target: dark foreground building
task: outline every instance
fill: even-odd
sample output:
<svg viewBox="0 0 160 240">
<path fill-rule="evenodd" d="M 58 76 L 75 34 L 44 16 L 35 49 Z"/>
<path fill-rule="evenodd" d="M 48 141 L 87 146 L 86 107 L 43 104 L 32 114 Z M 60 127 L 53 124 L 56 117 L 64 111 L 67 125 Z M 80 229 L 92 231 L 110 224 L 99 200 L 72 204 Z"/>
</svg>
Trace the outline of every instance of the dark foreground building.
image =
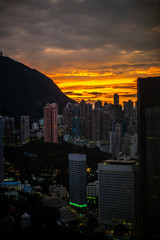
<svg viewBox="0 0 160 240">
<path fill-rule="evenodd" d="M 3 118 L 4 117 L 0 116 L 0 182 L 1 184 L 4 178 L 4 170 L 3 155 L 3 129 L 4 131 L 3 124 Z"/>
<path fill-rule="evenodd" d="M 160 239 L 160 77 L 154 77 L 152 78 L 138 78 L 138 110 L 139 132 L 139 145 L 140 167 L 141 198 L 142 234 L 144 240 Z"/>
</svg>

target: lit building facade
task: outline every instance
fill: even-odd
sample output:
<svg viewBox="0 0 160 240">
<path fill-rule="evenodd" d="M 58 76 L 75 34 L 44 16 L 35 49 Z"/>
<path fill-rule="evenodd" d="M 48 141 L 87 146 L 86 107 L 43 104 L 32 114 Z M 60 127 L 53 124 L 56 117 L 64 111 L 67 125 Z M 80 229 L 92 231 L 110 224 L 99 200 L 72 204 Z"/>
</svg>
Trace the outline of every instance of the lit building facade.
<svg viewBox="0 0 160 240">
<path fill-rule="evenodd" d="M 79 207 L 86 207 L 87 205 L 86 191 L 87 187 L 86 182 L 86 156 L 85 154 L 71 153 L 73 154 L 69 154 L 69 193 L 70 205 L 73 205 Z"/>
<path fill-rule="evenodd" d="M 44 108 L 44 142 L 54 143 L 58 143 L 58 132 L 57 121 L 58 111 L 58 107 L 57 103 L 54 103 L 50 104 L 46 104 L 46 106 Z"/>
<path fill-rule="evenodd" d="M 139 183 L 138 179 L 139 173 L 139 165 L 135 161 L 113 160 L 107 160 L 104 162 L 98 164 L 98 172 L 99 192 L 98 197 L 99 195 L 99 219 L 100 229 L 105 229 L 105 226 L 108 225 L 113 227 L 119 224 L 123 224 L 130 229 L 138 229 L 139 225 L 139 215 L 138 194 L 139 190 L 138 189 Z"/>
<path fill-rule="evenodd" d="M 98 181 L 93 182 L 89 183 L 88 182 L 87 189 L 87 197 L 98 197 Z"/>
</svg>

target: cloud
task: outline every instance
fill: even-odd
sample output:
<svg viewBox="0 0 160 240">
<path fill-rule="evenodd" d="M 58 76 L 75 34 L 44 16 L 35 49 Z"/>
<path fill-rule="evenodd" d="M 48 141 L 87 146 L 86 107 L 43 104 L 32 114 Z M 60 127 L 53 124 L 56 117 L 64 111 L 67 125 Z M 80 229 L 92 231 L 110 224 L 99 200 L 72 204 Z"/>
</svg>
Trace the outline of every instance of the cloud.
<svg viewBox="0 0 160 240">
<path fill-rule="evenodd" d="M 81 93 L 79 93 L 71 91 L 66 91 L 68 92 L 64 92 L 64 94 L 69 95 L 79 96 L 83 96 L 83 94 Z"/>
<path fill-rule="evenodd" d="M 26 49 L 34 47 L 35 51 L 40 51 L 46 47 L 77 50 L 88 49 L 100 49 L 113 46 L 118 47 L 121 51 L 143 49 L 155 48 L 151 43 L 156 40 L 151 36 L 147 40 L 145 32 L 159 25 L 158 19 L 159 13 L 158 9 L 159 5 L 159 1 L 147 1 L 147 3 L 141 1 L 131 1 L 115 0 L 111 1 L 87 0 L 82 1 L 68 0 L 66 5 L 66 0 L 52 1 L 54 0 L 31 0 L 27 1 L 23 0 L 4 0 L 0 2 L 1 25 L 1 30 L 6 29 L 1 36 L 3 37 L 10 36 L 17 48 L 21 45 L 23 40 L 29 40 L 25 47 Z"/>
<path fill-rule="evenodd" d="M 137 89 L 137 88 L 136 84 L 131 84 L 133 85 L 117 85 L 111 87 L 114 89 L 118 89 L 116 88 L 121 89 Z M 136 81 L 137 83 L 137 80 Z"/>
<path fill-rule="evenodd" d="M 70 90 L 83 89 L 81 90 L 86 90 L 101 89 L 105 89 L 106 87 L 107 86 L 95 85 L 97 86 L 90 84 L 92 85 L 87 86 L 83 85 L 84 86 L 80 85 L 72 86 L 67 87 L 69 86 L 63 86 L 63 90 L 64 90 L 66 94 L 69 94 L 69 92 L 73 93 L 72 92 L 74 91 L 68 91 L 67 93 L 66 91 L 69 87 Z M 88 91 L 84 92 L 86 91 L 83 92 L 85 93 Z"/>
<path fill-rule="evenodd" d="M 160 36 L 159 32 L 160 26 L 159 12 L 160 6 L 160 1 L 156 0 L 129 0 L 114 0 L 110 1 L 102 0 L 21 0 L 0 0 L 0 49 L 16 60 L 35 68 L 48 75 L 52 75 L 56 83 L 72 81 L 70 87 L 64 86 L 63 89 L 73 96 L 76 94 L 71 91 L 79 88 L 97 93 L 91 96 L 98 96 L 99 89 L 105 90 L 105 86 L 101 84 L 103 79 L 107 86 L 112 79 L 112 88 L 115 90 L 117 86 L 121 89 L 135 89 L 135 86 L 128 85 L 114 85 L 114 81 L 118 79 L 135 79 L 139 76 L 147 76 L 155 73 L 155 67 L 159 68 L 160 64 Z M 96 79 L 98 84 L 94 85 L 91 80 L 95 73 L 99 75 Z M 90 85 L 76 84 L 81 80 L 86 81 L 90 81 Z M 74 71 L 78 73 L 82 73 L 82 77 L 71 73 Z M 153 72 L 147 70 L 153 67 Z M 65 73 L 71 76 L 63 76 Z M 160 72 L 157 70 L 156 75 Z"/>
<path fill-rule="evenodd" d="M 69 95 L 73 94 L 73 91 L 69 91 L 65 92 L 62 92 L 67 95 L 68 94 Z"/>
<path fill-rule="evenodd" d="M 152 29 L 153 32 L 160 33 L 160 25 L 158 26 L 156 26 L 153 28 Z"/>
<path fill-rule="evenodd" d="M 99 92 L 88 92 L 88 94 L 95 96 L 97 96 L 97 97 L 103 94 Z"/>
<path fill-rule="evenodd" d="M 137 94 L 122 94 L 119 96 L 127 98 L 132 98 L 135 97 L 133 98 L 137 97 Z"/>
</svg>

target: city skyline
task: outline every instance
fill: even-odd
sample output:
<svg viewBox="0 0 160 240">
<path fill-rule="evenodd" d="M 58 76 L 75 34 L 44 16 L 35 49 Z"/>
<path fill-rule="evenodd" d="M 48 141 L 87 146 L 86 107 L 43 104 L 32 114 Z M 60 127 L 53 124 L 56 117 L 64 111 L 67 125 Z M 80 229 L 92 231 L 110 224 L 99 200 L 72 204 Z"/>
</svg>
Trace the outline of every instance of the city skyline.
<svg viewBox="0 0 160 240">
<path fill-rule="evenodd" d="M 12 58 L 40 71 L 50 77 L 66 95 L 79 102 L 83 99 L 88 102 L 93 103 L 99 99 L 103 102 L 113 102 L 113 95 L 117 92 L 120 96 L 120 104 L 130 99 L 135 102 L 137 99 L 137 93 L 136 82 L 138 77 L 160 76 L 160 51 L 159 47 L 160 33 L 159 10 L 159 1 L 134 1 L 116 0 L 112 1 L 82 0 L 68 0 L 67 3 L 63 0 L 31 1 L 21 1 L 16 0 L 12 1 L 7 0 L 0 3 L 1 36 L 0 40 L 1 50 Z"/>
<path fill-rule="evenodd" d="M 82 100 L 80 104 L 68 102 L 63 109 L 62 114 L 58 114 L 58 103 L 47 103 L 44 107 L 44 119 L 39 119 L 35 122 L 29 123 L 30 116 L 21 115 L 21 129 L 14 128 L 14 118 L 6 117 L 0 117 L 0 148 L 1 158 L 0 164 L 1 202 L 6 201 L 5 212 L 1 211 L 0 222 L 1 229 L 7 216 L 10 202 L 16 212 L 11 212 L 14 223 L 12 228 L 13 232 L 23 232 L 24 227 L 28 235 L 44 225 L 44 234 L 51 231 L 54 235 L 58 229 L 71 232 L 73 228 L 77 227 L 77 234 L 89 238 L 90 234 L 97 234 L 101 233 L 105 240 L 118 238 L 125 239 L 159 239 L 159 178 L 159 160 L 160 110 L 159 106 L 160 102 L 159 88 L 160 76 L 151 78 L 137 78 L 138 100 L 135 108 L 132 100 L 124 101 L 124 108 L 119 104 L 120 96 L 114 93 L 113 104 L 103 103 L 99 99 L 95 104 L 94 110 L 91 104 Z M 39 206 L 35 213 L 32 206 L 36 194 L 42 201 L 42 207 L 47 207 L 45 226 L 43 221 L 34 217 L 41 213 Z M 21 206 L 16 203 L 22 200 L 21 193 L 26 194 L 27 211 L 20 211 Z M 54 224 L 49 222 L 53 207 L 61 214 L 55 216 Z M 25 225 L 23 223 L 23 216 L 29 217 Z M 5 193 L 3 188 L 9 188 Z M 30 215 L 33 220 L 30 224 Z M 6 230 L 10 226 L 6 224 Z M 55 231 L 52 230 L 55 225 Z"/>
</svg>

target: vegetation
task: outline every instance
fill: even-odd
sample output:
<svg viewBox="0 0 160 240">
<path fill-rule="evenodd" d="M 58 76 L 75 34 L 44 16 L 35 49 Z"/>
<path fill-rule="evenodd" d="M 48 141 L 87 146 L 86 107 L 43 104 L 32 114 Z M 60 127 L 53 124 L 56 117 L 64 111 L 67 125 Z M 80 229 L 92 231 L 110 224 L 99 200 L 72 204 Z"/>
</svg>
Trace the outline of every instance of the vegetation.
<svg viewBox="0 0 160 240">
<path fill-rule="evenodd" d="M 5 146 L 4 150 L 4 154 L 5 160 L 15 167 L 19 172 L 19 177 L 21 181 L 25 181 L 26 179 L 31 180 L 31 173 L 38 177 L 40 173 L 53 173 L 57 170 L 58 174 L 56 178 L 60 181 L 58 182 L 67 186 L 68 170 L 68 153 L 82 153 L 87 155 L 87 167 L 91 168 L 94 173 L 98 167 L 98 163 L 104 160 L 109 158 L 109 155 L 105 153 L 100 151 L 99 148 L 90 149 L 86 147 L 81 147 L 68 143 L 52 144 L 54 143 L 46 143 L 39 141 L 34 141 L 20 147 L 10 146 Z M 24 155 L 25 152 L 30 153 L 34 153 L 29 156 Z"/>
<path fill-rule="evenodd" d="M 29 115 L 31 121 L 36 121 L 43 116 L 43 108 L 47 103 L 51 103 L 56 102 L 59 106 L 60 113 L 67 102 L 76 102 L 69 98 L 64 94 L 62 92 L 52 80 L 43 74 L 34 69 L 32 69 L 24 65 L 19 62 L 12 60 L 11 58 L 0 56 L 0 87 L 1 111 L 1 115 L 4 116 L 14 117 L 15 121 L 15 125 L 19 127 L 20 125 L 20 116 L 24 114 L 25 115 Z"/>
<path fill-rule="evenodd" d="M 97 171 L 98 163 L 110 157 L 105 153 L 101 152 L 98 148 L 90 149 L 86 147 L 81 147 L 68 143 L 63 142 L 59 144 L 47 144 L 42 141 L 32 141 L 25 145 L 21 146 L 5 146 L 4 149 L 5 165 L 9 168 L 8 175 L 13 174 L 12 170 L 15 169 L 16 176 L 15 180 L 19 180 L 22 182 L 29 179 L 29 183 L 33 186 L 37 180 L 33 180 L 32 175 L 33 173 L 36 178 L 44 176 L 44 181 L 40 184 L 43 190 L 43 194 L 48 193 L 48 186 L 53 183 L 53 177 L 56 182 L 65 186 L 68 188 L 68 153 L 82 153 L 87 155 L 87 167 L 91 169 L 88 174 L 90 174 L 90 181 L 96 178 L 94 173 Z M 94 233 L 94 226 L 98 225 L 96 219 L 89 219 L 86 226 L 79 226 L 76 220 L 71 223 L 69 228 L 57 225 L 56 220 L 59 220 L 59 210 L 57 209 L 44 206 L 39 195 L 28 195 L 24 193 L 18 193 L 23 197 L 18 200 L 11 198 L 7 198 L 3 195 L 5 189 L 1 189 L 0 200 L 0 220 L 4 218 L 5 216 L 10 215 L 14 218 L 16 223 L 11 234 L 18 234 L 18 236 L 28 236 L 37 235 L 53 237 L 58 239 L 65 236 L 66 238 L 73 239 L 107 239 L 102 233 Z M 21 216 L 24 212 L 28 212 L 31 216 L 31 228 L 26 230 L 22 230 L 20 224 L 21 220 Z"/>
</svg>

